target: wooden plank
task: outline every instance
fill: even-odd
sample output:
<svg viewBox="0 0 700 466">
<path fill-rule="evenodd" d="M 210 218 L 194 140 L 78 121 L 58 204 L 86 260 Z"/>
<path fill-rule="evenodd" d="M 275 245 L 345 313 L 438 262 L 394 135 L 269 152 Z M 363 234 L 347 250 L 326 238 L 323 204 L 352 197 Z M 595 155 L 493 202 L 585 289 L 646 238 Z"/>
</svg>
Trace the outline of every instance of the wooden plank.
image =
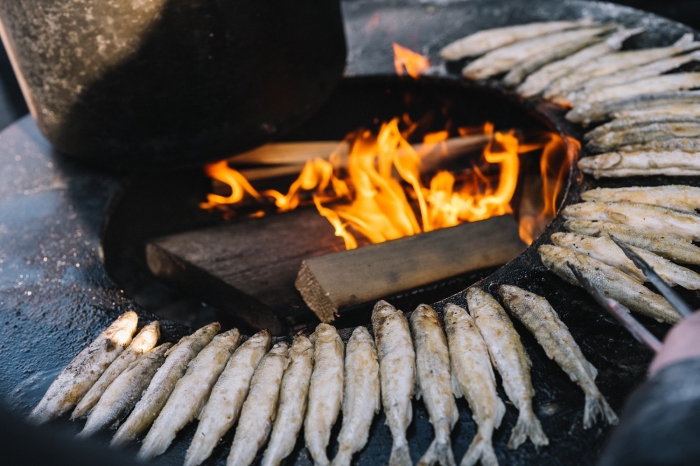
<svg viewBox="0 0 700 466">
<path fill-rule="evenodd" d="M 382 243 L 305 260 L 302 264 L 295 283 L 306 303 L 323 322 L 333 321 L 339 309 L 372 301 L 395 293 L 469 272 L 506 263 L 524 250 L 525 245 L 519 238 L 517 221 L 509 215 L 472 223 L 466 223 L 453 227 Z"/>
</svg>

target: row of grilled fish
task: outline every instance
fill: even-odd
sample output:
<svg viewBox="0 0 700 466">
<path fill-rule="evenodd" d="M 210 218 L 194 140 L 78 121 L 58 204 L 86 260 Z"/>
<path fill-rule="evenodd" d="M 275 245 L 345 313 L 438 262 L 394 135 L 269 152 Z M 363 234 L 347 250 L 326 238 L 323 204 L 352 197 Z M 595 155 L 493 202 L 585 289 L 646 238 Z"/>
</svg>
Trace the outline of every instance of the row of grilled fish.
<svg viewBox="0 0 700 466">
<path fill-rule="evenodd" d="M 414 395 L 424 400 L 436 437 L 418 464 L 455 465 L 449 436 L 458 418 L 455 396 L 467 398 L 479 431 L 460 464 L 498 464 L 491 442 L 493 431 L 499 427 L 506 408 L 497 394 L 492 363 L 500 373 L 507 396 L 520 413 L 508 444 L 515 449 L 529 438 L 537 446 L 549 444 L 533 409 L 529 359 L 506 312 L 492 296 L 478 288 L 470 288 L 467 297 L 469 311 L 453 304 L 447 306 L 442 320 L 430 306 L 420 305 L 412 314 L 409 322 L 403 313 L 384 301 L 377 303 L 372 314 L 373 337 L 365 327 L 356 327 L 346 346 L 333 326 L 321 323 L 309 338 L 298 334 L 291 343 L 273 343 L 268 332 L 262 331 L 244 341 L 236 329 L 219 334 L 220 326 L 214 322 L 175 343 L 155 346 L 159 337 L 159 322 L 149 323 L 133 338 L 139 320 L 134 312 L 123 314 L 60 373 L 29 418 L 36 423 L 46 422 L 72 410 L 72 419 L 88 416 L 81 438 L 123 420 L 110 445 L 122 448 L 147 431 L 137 457 L 145 461 L 165 452 L 181 429 L 196 418 L 200 422 L 185 457 L 185 465 L 198 465 L 208 458 L 228 430 L 238 424 L 227 461 L 229 465 L 250 465 L 266 442 L 262 465 L 277 465 L 291 453 L 303 425 L 305 443 L 316 465 L 347 465 L 367 441 L 372 420 L 382 405 L 393 440 L 390 465 L 412 465 L 406 431 L 412 420 L 412 399 Z M 586 361 L 567 329 L 544 299 L 513 286 L 504 285 L 498 290 L 511 312 L 531 330 L 545 350 L 587 393 L 583 427 L 589 427 L 600 413 L 610 423 L 617 419 L 594 384 L 595 369 Z M 332 428 L 341 409 L 343 416 L 336 457 L 331 462 L 326 455 Z"/>
</svg>

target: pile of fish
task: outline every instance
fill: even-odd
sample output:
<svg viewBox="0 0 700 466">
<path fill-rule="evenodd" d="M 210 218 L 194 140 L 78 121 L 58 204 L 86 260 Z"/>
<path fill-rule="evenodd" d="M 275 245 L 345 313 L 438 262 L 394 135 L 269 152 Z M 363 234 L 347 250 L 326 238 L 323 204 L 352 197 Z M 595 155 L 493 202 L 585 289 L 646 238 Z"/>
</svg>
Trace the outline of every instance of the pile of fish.
<svg viewBox="0 0 700 466">
<path fill-rule="evenodd" d="M 557 21 L 519 25 L 481 31 L 447 45 L 440 52 L 443 58 L 450 61 L 473 58 L 463 69 L 464 77 L 474 80 L 493 78 L 505 73 L 501 83 L 525 99 L 540 98 L 571 108 L 566 115 L 567 120 L 585 125 L 612 120 L 585 134 L 586 147 L 592 153 L 601 154 L 583 159 L 578 164 L 584 172 L 599 177 L 623 177 L 639 175 L 699 176 L 700 170 L 700 89 L 700 72 L 677 72 L 683 66 L 700 60 L 700 42 L 694 40 L 692 34 L 684 35 L 671 45 L 647 49 L 621 51 L 626 39 L 644 32 L 642 28 L 630 29 L 610 24 L 598 24 L 586 19 L 577 21 Z"/>
<path fill-rule="evenodd" d="M 441 316 L 429 305 L 421 305 L 408 317 L 385 301 L 378 302 L 373 309 L 371 330 L 357 326 L 345 345 L 335 327 L 321 323 L 309 337 L 299 334 L 290 343 L 281 339 L 274 342 L 266 330 L 244 339 L 236 328 L 219 334 L 220 324 L 212 323 L 175 343 L 158 344 L 159 322 L 150 322 L 135 336 L 139 321 L 135 312 L 125 312 L 60 373 L 28 418 L 35 423 L 46 423 L 72 410 L 72 420 L 88 416 L 80 437 L 87 437 L 100 430 L 119 425 L 110 446 L 123 447 L 145 434 L 137 457 L 146 461 L 166 452 L 180 430 L 195 419 L 199 423 L 184 460 L 186 466 L 200 465 L 209 457 L 223 436 L 236 425 L 227 465 L 250 465 L 264 446 L 262 465 L 277 465 L 292 452 L 303 425 L 305 444 L 316 465 L 350 465 L 353 455 L 365 446 L 375 414 L 383 407 L 393 440 L 390 465 L 412 465 L 406 431 L 413 418 L 412 397 L 423 399 L 436 437 L 418 464 L 456 465 L 449 436 L 459 417 L 455 398 L 465 396 L 479 429 L 460 465 L 498 465 L 491 438 L 500 425 L 506 409 L 498 394 L 494 366 L 499 373 L 509 400 L 520 412 L 507 447 L 515 450 L 529 438 L 538 447 L 549 443 L 533 408 L 534 391 L 530 376 L 530 360 L 506 311 L 493 296 L 474 286 L 467 293 L 468 310 L 449 303 Z M 598 416 L 613 424 L 618 419 L 595 385 L 596 369 L 586 360 L 570 333 L 545 299 L 514 286 L 502 285 L 498 292 L 507 309 L 532 332 L 545 351 L 585 392 L 584 429 L 592 426 Z M 338 450 L 331 462 L 327 455 L 331 432 L 342 409 L 342 424 L 338 437 Z"/>
</svg>

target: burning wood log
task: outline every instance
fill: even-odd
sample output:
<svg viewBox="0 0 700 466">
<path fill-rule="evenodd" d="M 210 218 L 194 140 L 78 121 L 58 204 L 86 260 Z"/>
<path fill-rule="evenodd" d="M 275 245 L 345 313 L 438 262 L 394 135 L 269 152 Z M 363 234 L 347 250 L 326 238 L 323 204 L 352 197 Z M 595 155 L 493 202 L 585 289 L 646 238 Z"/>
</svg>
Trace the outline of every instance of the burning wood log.
<svg viewBox="0 0 700 466">
<path fill-rule="evenodd" d="M 472 223 L 466 223 L 453 227 L 382 243 L 305 260 L 302 264 L 295 283 L 306 303 L 323 322 L 333 321 L 339 309 L 372 301 L 380 298 L 475 270 L 504 264 L 521 252 L 525 247 L 518 234 L 518 225 L 513 217 L 506 215 Z"/>
</svg>

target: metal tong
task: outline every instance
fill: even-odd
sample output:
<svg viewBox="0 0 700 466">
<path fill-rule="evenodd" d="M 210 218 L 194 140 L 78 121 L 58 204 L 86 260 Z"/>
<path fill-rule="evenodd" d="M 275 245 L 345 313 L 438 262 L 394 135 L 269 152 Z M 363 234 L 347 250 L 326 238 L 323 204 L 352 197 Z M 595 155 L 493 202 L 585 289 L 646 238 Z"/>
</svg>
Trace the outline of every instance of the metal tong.
<svg viewBox="0 0 700 466">
<path fill-rule="evenodd" d="M 566 263 L 583 288 L 605 309 L 612 315 L 639 341 L 647 346 L 655 352 L 659 352 L 662 346 L 661 342 L 635 318 L 631 315 L 629 310 L 614 299 L 608 298 L 585 277 L 581 273 L 576 266 L 568 262 Z M 649 264 L 627 246 L 612 235 L 608 236 L 620 247 L 625 254 L 644 274 L 675 310 L 684 318 L 690 316 L 693 311 L 663 280 L 652 268 Z"/>
</svg>

